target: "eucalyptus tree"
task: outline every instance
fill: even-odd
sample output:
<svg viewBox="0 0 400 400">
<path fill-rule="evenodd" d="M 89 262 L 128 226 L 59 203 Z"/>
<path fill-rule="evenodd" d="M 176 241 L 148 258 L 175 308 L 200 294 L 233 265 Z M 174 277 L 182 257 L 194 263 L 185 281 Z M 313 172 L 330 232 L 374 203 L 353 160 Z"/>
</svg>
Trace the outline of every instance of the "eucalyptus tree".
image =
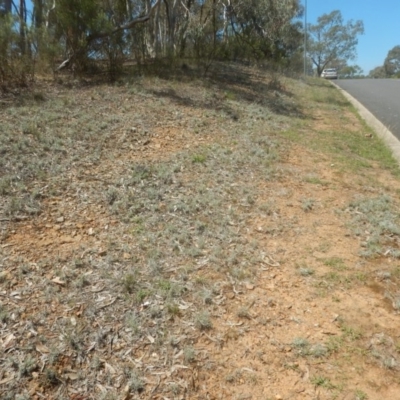
<svg viewBox="0 0 400 400">
<path fill-rule="evenodd" d="M 358 78 L 362 78 L 364 77 L 362 68 L 360 66 L 356 65 L 345 65 L 344 67 L 340 68 L 339 73 L 341 78 L 350 79 Z"/>
<path fill-rule="evenodd" d="M 344 22 L 341 12 L 338 9 L 328 14 L 324 14 L 319 17 L 316 25 L 308 24 L 308 31 L 309 35 L 308 40 L 308 53 L 317 70 L 319 76 L 325 67 L 335 60 L 339 59 L 352 60 L 356 58 L 356 47 L 358 43 L 358 36 L 364 33 L 364 28 L 362 20 Z"/>
<path fill-rule="evenodd" d="M 0 0 L 0 15 L 3 15 L 11 13 L 12 7 L 12 0 Z"/>
<path fill-rule="evenodd" d="M 14 28 L 18 28 L 19 34 L 19 39 L 18 44 L 19 50 L 21 54 L 25 54 L 27 46 L 26 39 L 27 13 L 26 0 L 11 1 L 13 0 L 0 0 L 0 17 L 4 17 L 6 18 L 14 13 L 14 17 L 18 20 L 18 24 Z M 7 24 L 3 19 L 2 24 Z"/>
<path fill-rule="evenodd" d="M 397 45 L 392 48 L 388 53 L 386 58 L 385 59 L 383 67 L 384 67 L 386 75 L 389 77 L 400 77 L 400 45 Z"/>
<path fill-rule="evenodd" d="M 240 42 L 251 50 L 254 56 L 261 58 L 271 58 L 278 59 L 282 57 L 288 48 L 289 42 L 292 46 L 295 38 L 296 40 L 296 48 L 300 45 L 297 41 L 300 37 L 300 26 L 293 23 L 294 19 L 302 11 L 298 0 L 225 0 L 225 15 L 224 33 L 225 37 L 229 36 L 229 32 L 239 38 Z"/>
<path fill-rule="evenodd" d="M 4 18 L 0 25 L 0 36 L 8 50 L 0 50 L 3 58 L 11 54 L 9 49 L 19 49 L 19 53 L 33 59 L 46 60 L 54 67 L 56 59 L 59 66 L 56 70 L 72 65 L 79 70 L 85 70 L 94 61 L 107 59 L 110 70 L 122 65 L 127 57 L 133 58 L 138 62 L 149 59 L 168 59 L 169 64 L 175 59 L 191 57 L 208 62 L 213 59 L 254 58 L 282 59 L 299 48 L 301 30 L 295 20 L 300 11 L 299 0 L 31 0 L 32 8 L 28 13 L 26 0 L 0 0 L 0 18 Z M 1 35 L 1 30 L 7 29 L 7 35 Z"/>
<path fill-rule="evenodd" d="M 28 14 L 25 0 L 14 1 L 0 0 L 0 83 L 8 81 L 17 82 L 21 84 L 26 84 L 33 71 L 30 59 L 31 55 L 27 32 L 27 20 Z"/>
<path fill-rule="evenodd" d="M 125 51 L 126 32 L 134 28 L 139 24 L 149 21 L 156 9 L 161 4 L 161 0 L 154 1 L 150 0 L 123 1 L 117 0 L 110 1 L 104 0 L 57 0 L 52 10 L 52 17 L 49 21 L 50 28 L 54 31 L 54 39 L 62 43 L 68 58 L 61 64 L 59 68 L 74 62 L 78 68 L 83 69 L 89 56 L 99 57 L 102 53 L 119 48 L 122 55 Z"/>
<path fill-rule="evenodd" d="M 369 72 L 368 77 L 377 79 L 382 78 L 386 78 L 387 76 L 385 69 L 383 66 L 380 66 L 376 67 Z"/>
</svg>

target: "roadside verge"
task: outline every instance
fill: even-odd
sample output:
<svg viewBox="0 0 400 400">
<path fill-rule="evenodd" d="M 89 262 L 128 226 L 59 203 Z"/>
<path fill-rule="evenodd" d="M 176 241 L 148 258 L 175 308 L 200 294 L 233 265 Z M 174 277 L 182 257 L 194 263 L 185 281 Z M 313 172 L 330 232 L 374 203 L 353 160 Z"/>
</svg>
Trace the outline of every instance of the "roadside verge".
<svg viewBox="0 0 400 400">
<path fill-rule="evenodd" d="M 356 108 L 360 115 L 363 119 L 377 134 L 387 145 L 391 150 L 395 158 L 400 165 L 400 142 L 388 128 L 379 120 L 363 105 L 356 99 L 343 89 L 333 82 L 331 82 L 346 98 Z"/>
</svg>

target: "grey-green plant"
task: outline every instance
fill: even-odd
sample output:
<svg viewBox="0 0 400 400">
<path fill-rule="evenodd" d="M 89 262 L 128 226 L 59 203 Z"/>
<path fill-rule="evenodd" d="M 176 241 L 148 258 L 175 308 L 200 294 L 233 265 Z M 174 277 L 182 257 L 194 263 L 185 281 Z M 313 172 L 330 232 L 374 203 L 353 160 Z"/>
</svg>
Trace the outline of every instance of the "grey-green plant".
<svg viewBox="0 0 400 400">
<path fill-rule="evenodd" d="M 83 274 L 77 279 L 79 280 L 75 281 L 75 286 L 78 288 L 83 288 L 89 285 L 90 285 L 90 281 L 87 276 L 88 275 Z"/>
<path fill-rule="evenodd" d="M 301 203 L 301 208 L 302 206 L 303 211 L 308 212 L 312 210 L 315 204 L 315 200 L 314 200 L 310 198 L 305 198 L 307 199 L 303 199 Z"/>
<path fill-rule="evenodd" d="M 196 353 L 195 349 L 191 346 L 190 346 L 183 348 L 183 353 L 184 361 L 187 363 L 192 363 L 195 361 L 196 357 Z"/>
<path fill-rule="evenodd" d="M 132 294 L 137 286 L 138 282 L 137 274 L 135 273 L 128 273 L 128 274 L 124 276 L 121 283 L 122 283 L 123 289 L 126 292 L 130 294 Z"/>
<path fill-rule="evenodd" d="M 306 339 L 301 337 L 298 337 L 294 338 L 291 344 L 297 351 L 299 355 L 303 356 L 307 356 L 309 354 L 310 350 L 310 346 L 311 346 L 310 342 Z"/>
<path fill-rule="evenodd" d="M 355 393 L 355 397 L 354 400 L 368 400 L 368 396 L 365 392 L 360 389 L 356 389 Z"/>
<path fill-rule="evenodd" d="M 143 391 L 145 387 L 145 383 L 141 376 L 140 376 L 138 372 L 133 370 L 134 371 L 130 371 L 129 376 L 130 374 L 128 383 L 129 387 L 130 390 L 136 392 L 141 392 Z"/>
<path fill-rule="evenodd" d="M 347 269 L 347 267 L 343 259 L 339 257 L 331 257 L 323 260 L 324 265 L 331 267 L 338 271 L 343 271 Z"/>
<path fill-rule="evenodd" d="M 241 306 L 237 311 L 237 316 L 242 319 L 251 319 L 251 315 L 248 307 L 246 306 Z"/>
<path fill-rule="evenodd" d="M 351 341 L 354 341 L 359 339 L 362 338 L 363 334 L 361 330 L 353 327 L 344 323 L 342 323 L 340 328 L 342 332 L 344 337 L 345 337 Z"/>
<path fill-rule="evenodd" d="M 139 334 L 140 325 L 140 321 L 139 317 L 135 314 L 134 313 L 130 313 L 126 315 L 125 322 L 127 328 L 131 330 L 133 335 L 136 335 L 138 332 Z"/>
<path fill-rule="evenodd" d="M 29 356 L 27 358 L 19 362 L 18 369 L 18 375 L 20 379 L 26 376 L 27 376 L 37 368 L 36 360 L 33 357 Z"/>
<path fill-rule="evenodd" d="M 194 156 L 193 154 L 192 161 L 194 163 L 204 163 L 207 159 L 206 155 L 202 154 L 195 154 Z"/>
<path fill-rule="evenodd" d="M 201 311 L 195 315 L 195 326 L 200 330 L 209 330 L 213 327 L 211 317 L 208 311 Z"/>
<path fill-rule="evenodd" d="M 323 344 L 319 343 L 316 344 L 311 346 L 309 350 L 309 354 L 314 357 L 318 358 L 326 356 L 329 352 L 329 348 Z"/>
<path fill-rule="evenodd" d="M 57 371 L 53 368 L 46 368 L 44 372 L 44 379 L 46 384 L 52 386 L 58 385 L 58 384 L 62 383 L 62 381 L 58 375 Z"/>
<path fill-rule="evenodd" d="M 299 274 L 304 277 L 308 277 L 314 275 L 315 272 L 314 269 L 307 267 L 300 267 L 298 270 Z"/>
<path fill-rule="evenodd" d="M 332 389 L 335 387 L 332 383 L 330 379 L 321 375 L 312 376 L 310 380 L 312 384 L 319 387 L 323 387 L 327 389 Z"/>
<path fill-rule="evenodd" d="M 173 317 L 177 317 L 181 315 L 181 311 L 178 304 L 174 303 L 171 303 L 167 304 L 167 310 L 170 316 Z"/>
</svg>

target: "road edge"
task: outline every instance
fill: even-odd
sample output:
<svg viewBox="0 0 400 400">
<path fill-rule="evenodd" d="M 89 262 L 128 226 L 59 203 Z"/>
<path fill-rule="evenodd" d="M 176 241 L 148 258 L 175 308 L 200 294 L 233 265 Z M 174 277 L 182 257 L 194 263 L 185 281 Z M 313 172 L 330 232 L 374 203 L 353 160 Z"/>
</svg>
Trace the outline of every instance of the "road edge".
<svg viewBox="0 0 400 400">
<path fill-rule="evenodd" d="M 400 165 L 400 142 L 388 128 L 378 119 L 362 104 L 343 89 L 333 82 L 330 83 L 337 88 L 345 97 L 357 110 L 362 119 L 366 122 L 385 143 L 390 149 L 394 157 Z"/>
</svg>

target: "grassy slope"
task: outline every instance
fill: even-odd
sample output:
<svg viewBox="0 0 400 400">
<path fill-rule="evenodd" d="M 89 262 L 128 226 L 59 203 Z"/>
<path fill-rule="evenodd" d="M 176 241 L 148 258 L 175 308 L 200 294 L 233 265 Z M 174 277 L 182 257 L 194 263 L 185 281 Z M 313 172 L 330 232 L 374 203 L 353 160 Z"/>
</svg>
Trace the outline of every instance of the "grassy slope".
<svg viewBox="0 0 400 400">
<path fill-rule="evenodd" d="M 269 311 L 253 313 L 250 293 L 261 281 L 261 275 L 281 264 L 282 282 L 293 280 L 308 295 L 298 301 L 327 303 L 341 296 L 337 292 L 356 290 L 369 284 L 378 276 L 384 280 L 377 290 L 393 303 L 392 313 L 398 309 L 398 206 L 395 196 L 399 187 L 397 165 L 381 142 L 363 125 L 349 105 L 329 83 L 319 80 L 298 81 L 255 70 L 227 66 L 206 80 L 142 78 L 119 85 L 68 89 L 52 86 L 42 89 L 19 105 L 1 109 L 0 143 L 1 303 L 2 376 L 2 398 L 42 395 L 62 399 L 79 393 L 94 398 L 155 398 L 162 395 L 171 398 L 204 398 L 206 389 L 199 382 L 207 382 L 216 398 L 223 398 L 221 385 L 231 385 L 225 398 L 239 398 L 235 388 L 246 384 L 256 397 L 276 394 L 262 391 L 262 375 L 243 378 L 243 369 L 230 369 L 213 356 L 213 345 L 248 337 L 242 323 L 269 330 Z M 358 398 L 379 398 L 379 390 L 365 384 L 352 384 L 352 372 L 342 381 L 315 366 L 315 358 L 340 364 L 355 349 L 362 349 L 362 357 L 352 361 L 369 360 L 390 379 L 398 366 L 395 338 L 384 349 L 351 326 L 351 320 L 339 319 L 337 332 L 328 341 L 315 343 L 300 335 L 278 339 L 291 349 L 291 357 L 277 355 L 279 365 L 301 370 L 296 360 L 305 359 L 314 366 L 310 377 L 304 379 L 304 391 L 323 390 L 322 399 L 349 392 Z M 351 253 L 334 252 L 330 236 L 315 235 L 324 218 L 346 230 L 346 241 L 359 248 Z M 281 252 L 294 246 L 289 239 L 293 235 L 297 253 L 296 260 Z M 239 322 L 223 329 L 226 314 Z M 267 305 L 276 300 L 264 297 Z M 280 250 L 270 250 L 273 242 Z M 361 272 L 354 266 L 364 264 Z"/>
</svg>

